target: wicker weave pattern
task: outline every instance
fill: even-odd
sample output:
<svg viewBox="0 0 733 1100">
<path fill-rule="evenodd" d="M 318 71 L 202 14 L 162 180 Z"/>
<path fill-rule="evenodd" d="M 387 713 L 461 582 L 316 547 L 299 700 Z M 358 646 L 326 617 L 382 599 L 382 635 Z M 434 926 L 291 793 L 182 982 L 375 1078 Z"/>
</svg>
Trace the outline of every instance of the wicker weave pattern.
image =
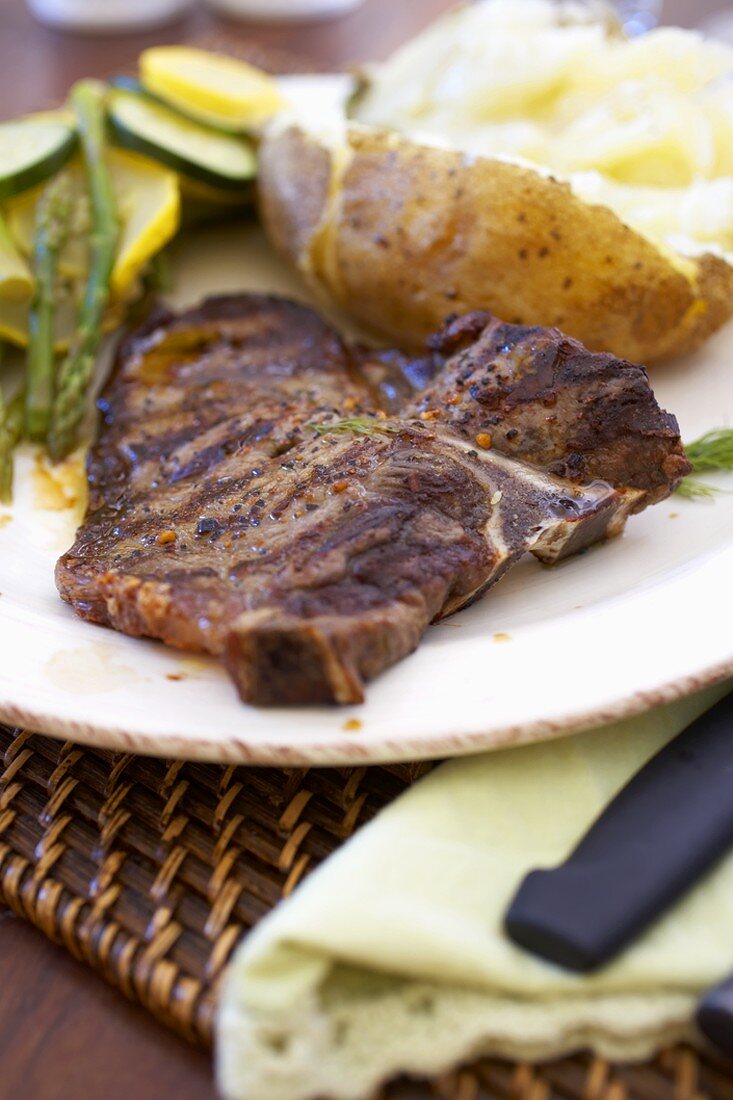
<svg viewBox="0 0 733 1100">
<path fill-rule="evenodd" d="M 193 1042 L 209 1043 L 216 984 L 231 951 L 241 936 L 344 838 L 425 769 L 425 765 L 387 770 L 252 770 L 195 765 L 85 750 L 75 745 L 0 727 L 0 748 L 4 764 L 0 777 L 0 878 L 6 903 L 41 929 Z"/>
<path fill-rule="evenodd" d="M 192 1043 L 210 1043 L 218 983 L 232 949 L 251 926 L 358 827 L 431 766 L 425 764 L 385 768 L 280 770 L 238 768 L 170 762 L 92 750 L 0 726 L 0 899 Z M 581 1056 L 538 1068 L 489 1060 L 433 1083 L 395 1083 L 385 1093 L 390 1097 L 443 1097 L 458 1100 L 513 1098 L 524 1100 L 704 1100 L 733 1100 L 733 1083 L 718 1066 L 678 1048 L 647 1067 L 613 1068 L 601 1059 Z"/>
</svg>

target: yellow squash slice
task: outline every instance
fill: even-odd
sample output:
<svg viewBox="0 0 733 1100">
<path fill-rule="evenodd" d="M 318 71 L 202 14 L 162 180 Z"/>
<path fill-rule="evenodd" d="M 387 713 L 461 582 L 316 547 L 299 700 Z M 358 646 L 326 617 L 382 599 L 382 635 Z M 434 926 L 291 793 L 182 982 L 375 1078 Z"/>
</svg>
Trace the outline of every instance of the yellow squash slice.
<svg viewBox="0 0 733 1100">
<path fill-rule="evenodd" d="M 177 231 L 180 220 L 180 197 L 178 179 L 176 173 L 134 153 L 114 149 L 109 155 L 118 199 L 118 207 L 123 226 L 115 265 L 112 276 L 112 291 L 115 296 L 124 297 L 152 258 L 170 241 Z"/>
<path fill-rule="evenodd" d="M 223 128 L 246 131 L 257 128 L 283 105 L 283 100 L 276 83 L 268 74 L 245 62 L 191 47 L 153 47 L 143 52 L 138 60 L 142 84 L 151 92 L 182 112 L 202 122 Z"/>
<path fill-rule="evenodd" d="M 0 300 L 22 301 L 28 299 L 33 291 L 33 280 L 26 262 L 15 247 L 4 220 L 0 217 Z"/>
</svg>

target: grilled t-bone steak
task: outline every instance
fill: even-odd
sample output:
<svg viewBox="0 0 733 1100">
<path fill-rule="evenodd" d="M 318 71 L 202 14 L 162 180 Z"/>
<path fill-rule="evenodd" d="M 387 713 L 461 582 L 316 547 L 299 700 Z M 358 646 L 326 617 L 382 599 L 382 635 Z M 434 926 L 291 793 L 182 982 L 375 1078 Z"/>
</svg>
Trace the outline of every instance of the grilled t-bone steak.
<svg viewBox="0 0 733 1100">
<path fill-rule="evenodd" d="M 440 421 L 463 438 L 474 440 L 480 432 L 490 433 L 493 447 L 508 456 L 546 469 L 552 474 L 583 483 L 599 478 L 617 488 L 641 490 L 634 512 L 665 498 L 689 469 L 675 418 L 659 409 L 644 369 L 608 354 L 591 353 L 579 342 L 552 328 L 520 326 L 501 322 L 485 312 L 479 311 L 448 321 L 443 330 L 428 340 L 429 354 L 418 360 L 393 351 L 366 354 L 364 370 L 384 407 L 405 416 L 430 415 L 432 410 L 440 410 Z"/>
<path fill-rule="evenodd" d="M 349 347 L 311 309 L 273 297 L 250 295 L 210 299 L 182 315 L 160 315 L 122 347 L 115 372 L 100 402 L 105 421 L 88 461 L 90 500 L 86 520 L 56 569 L 59 592 L 83 618 L 187 648 L 221 655 L 244 700 L 264 704 L 362 701 L 364 682 L 412 651 L 429 623 L 473 601 L 528 549 L 549 562 L 621 529 L 629 513 L 668 494 L 687 469 L 675 419 L 658 408 L 643 370 L 586 350 L 555 332 L 500 324 L 482 313 L 451 322 L 412 373 L 397 353 L 374 357 Z M 410 392 L 386 419 L 379 394 L 421 371 L 428 388 Z"/>
</svg>

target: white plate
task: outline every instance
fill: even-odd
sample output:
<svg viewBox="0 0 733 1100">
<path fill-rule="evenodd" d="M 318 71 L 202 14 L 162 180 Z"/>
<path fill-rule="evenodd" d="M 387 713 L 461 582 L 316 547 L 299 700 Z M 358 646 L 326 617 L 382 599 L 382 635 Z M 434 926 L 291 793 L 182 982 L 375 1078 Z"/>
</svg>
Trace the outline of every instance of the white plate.
<svg viewBox="0 0 733 1100">
<path fill-rule="evenodd" d="M 241 705 L 224 671 L 212 659 L 184 656 L 157 643 L 136 640 L 81 622 L 56 595 L 52 577 L 55 559 L 70 544 L 77 515 L 73 509 L 54 511 L 38 507 L 39 479 L 31 453 L 21 456 L 15 506 L 0 530 L 0 714 L 5 720 L 95 745 L 166 756 L 274 764 L 349 763 L 439 757 L 552 736 L 642 710 L 733 674 L 733 495 L 721 495 L 712 503 L 691 503 L 676 497 L 631 520 L 624 537 L 550 570 L 527 558 L 477 605 L 429 631 L 417 652 L 371 684 L 363 707 L 263 710 Z M 257 229 L 227 227 L 190 238 L 178 253 L 176 301 L 185 304 L 212 290 L 268 289 L 308 298 L 303 288 L 266 247 Z M 733 326 L 691 360 L 655 370 L 652 378 L 660 401 L 678 415 L 687 440 L 709 428 L 733 423 Z"/>
</svg>

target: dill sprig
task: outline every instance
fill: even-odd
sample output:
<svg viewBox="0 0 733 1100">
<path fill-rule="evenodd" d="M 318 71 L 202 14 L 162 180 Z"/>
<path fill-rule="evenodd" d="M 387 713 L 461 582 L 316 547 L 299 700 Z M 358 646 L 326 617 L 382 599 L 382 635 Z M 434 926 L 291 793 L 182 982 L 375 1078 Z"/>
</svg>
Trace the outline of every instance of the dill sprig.
<svg viewBox="0 0 733 1100">
<path fill-rule="evenodd" d="M 700 438 L 685 446 L 686 453 L 695 474 L 708 472 L 733 470 L 733 429 L 715 429 L 704 433 Z M 711 499 L 722 490 L 690 475 L 682 480 L 676 491 L 680 495 L 688 499 Z"/>
<path fill-rule="evenodd" d="M 676 490 L 677 495 L 690 500 L 708 500 L 713 498 L 723 491 L 716 487 L 693 477 L 687 476 L 680 483 Z"/>
<path fill-rule="evenodd" d="M 350 433 L 372 437 L 382 434 L 393 434 L 399 431 L 399 426 L 375 417 L 353 417 L 319 424 L 311 423 L 305 426 L 309 429 L 313 430 L 320 436 L 333 433 Z"/>
<path fill-rule="evenodd" d="M 685 447 L 686 452 L 694 471 L 698 473 L 711 470 L 733 470 L 733 429 L 715 429 L 706 433 L 697 440 Z"/>
</svg>

